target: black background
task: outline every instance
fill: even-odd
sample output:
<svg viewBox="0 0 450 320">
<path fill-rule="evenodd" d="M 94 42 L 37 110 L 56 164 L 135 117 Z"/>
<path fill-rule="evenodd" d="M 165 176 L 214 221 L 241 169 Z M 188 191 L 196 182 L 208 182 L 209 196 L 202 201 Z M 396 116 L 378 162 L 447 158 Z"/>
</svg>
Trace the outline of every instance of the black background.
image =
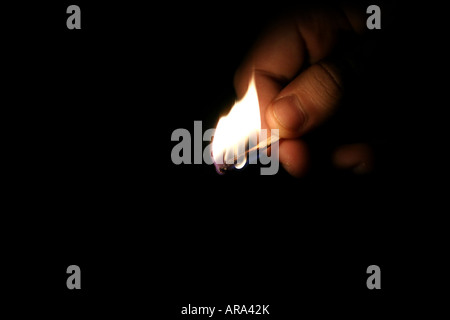
<svg viewBox="0 0 450 320">
<path fill-rule="evenodd" d="M 5 195 L 13 233 L 4 233 L 7 252 L 13 255 L 5 264 L 11 267 L 14 298 L 30 297 L 31 305 L 17 312 L 41 312 L 58 318 L 109 315 L 195 318 L 180 316 L 182 305 L 212 306 L 225 309 L 227 304 L 270 304 L 271 318 L 342 315 L 351 318 L 374 318 L 421 309 L 415 302 L 429 280 L 420 279 L 425 265 L 433 265 L 434 239 L 424 218 L 438 212 L 436 201 L 441 195 L 430 188 L 441 172 L 436 157 L 440 125 L 433 125 L 441 102 L 437 96 L 445 84 L 436 80 L 444 67 L 443 37 L 438 26 L 437 7 L 394 5 L 381 29 L 370 31 L 373 42 L 366 71 L 346 98 L 342 111 L 321 128 L 304 137 L 311 147 L 313 162 L 309 175 L 297 181 L 282 170 L 275 176 L 260 176 L 257 166 L 219 177 L 211 165 L 174 165 L 170 159 L 172 130 L 183 127 L 192 132 L 194 121 L 203 120 L 203 129 L 211 128 L 234 101 L 233 74 L 266 24 L 291 7 L 286 3 L 171 3 L 154 5 L 131 2 L 62 2 L 21 4 L 4 12 L 14 18 L 8 21 L 5 66 L 7 70 L 5 131 L 9 177 Z M 330 163 L 331 151 L 342 143 L 371 141 L 377 152 L 376 172 L 363 177 L 332 168 Z M 71 4 L 79 4 L 82 14 L 82 30 L 67 30 L 65 9 Z M 66 289 L 66 268 L 73 263 L 82 267 L 82 290 Z M 382 271 L 382 290 L 368 290 L 366 268 L 375 263 Z"/>
</svg>

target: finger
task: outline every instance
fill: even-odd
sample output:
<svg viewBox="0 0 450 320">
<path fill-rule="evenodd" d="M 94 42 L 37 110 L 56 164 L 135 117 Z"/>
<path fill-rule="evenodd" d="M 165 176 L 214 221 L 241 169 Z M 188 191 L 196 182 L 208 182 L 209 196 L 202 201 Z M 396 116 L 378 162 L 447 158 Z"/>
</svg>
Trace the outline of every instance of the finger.
<svg viewBox="0 0 450 320">
<path fill-rule="evenodd" d="M 366 144 L 359 143 L 355 144 L 345 145 L 340 147 L 334 152 L 333 157 L 333 163 L 338 167 L 344 169 L 353 169 L 353 172 L 360 174 L 367 173 L 373 170 L 374 164 L 374 157 L 372 149 Z"/>
<path fill-rule="evenodd" d="M 284 140 L 280 142 L 279 149 L 279 159 L 285 170 L 291 175 L 298 178 L 303 176 L 306 172 L 308 168 L 309 162 L 309 153 L 306 144 L 302 141 L 297 139 L 295 140 Z"/>
<path fill-rule="evenodd" d="M 266 107 L 278 94 L 284 85 L 293 78 L 300 69 L 304 61 L 305 55 L 304 45 L 299 37 L 296 24 L 293 19 L 288 19 L 276 25 L 272 26 L 256 44 L 244 62 L 240 67 L 235 74 L 234 82 L 236 91 L 238 98 L 242 98 L 247 90 L 248 86 L 252 77 L 254 77 L 256 87 L 261 111 L 262 128 L 267 128 L 264 117 Z"/>
<path fill-rule="evenodd" d="M 351 30 L 352 26 L 343 11 L 332 9 L 322 8 L 318 10 L 301 12 L 295 16 L 288 17 L 271 28 L 256 44 L 246 60 L 235 74 L 235 86 L 238 98 L 242 97 L 247 90 L 251 77 L 255 76 L 255 83 L 259 98 L 261 113 L 262 127 L 266 128 L 265 116 L 267 106 L 279 93 L 281 89 L 297 75 L 305 64 L 313 64 L 330 54 L 338 39 L 341 30 Z"/>
<path fill-rule="evenodd" d="M 275 100 L 267 107 L 265 117 L 268 127 L 274 129 L 279 129 L 279 137 L 289 139 L 298 137 L 321 123 L 332 114 L 336 107 L 339 103 L 343 92 L 342 77 L 337 66 L 329 62 L 322 61 L 313 65 L 303 72 L 279 93 Z"/>
</svg>

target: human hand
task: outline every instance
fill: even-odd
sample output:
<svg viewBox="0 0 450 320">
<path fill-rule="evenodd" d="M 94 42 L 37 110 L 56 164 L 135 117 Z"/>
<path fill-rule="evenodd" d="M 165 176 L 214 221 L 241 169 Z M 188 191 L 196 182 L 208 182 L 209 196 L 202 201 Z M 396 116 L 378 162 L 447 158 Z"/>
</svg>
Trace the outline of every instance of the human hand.
<svg viewBox="0 0 450 320">
<path fill-rule="evenodd" d="M 346 70 L 333 60 L 333 53 L 340 40 L 343 32 L 359 36 L 366 30 L 365 19 L 365 9 L 348 6 L 334 7 L 309 8 L 290 15 L 268 30 L 257 43 L 235 75 L 235 86 L 238 97 L 242 97 L 246 91 L 251 77 L 254 76 L 260 104 L 262 128 L 279 129 L 280 142 L 279 151 L 280 162 L 291 175 L 299 177 L 305 173 L 308 165 L 308 146 L 299 138 L 328 119 L 339 105 L 345 87 L 344 74 Z M 364 172 L 370 170 L 372 163 L 372 151 L 365 143 L 345 146 L 337 150 L 332 160 L 340 168 L 357 168 L 356 172 Z"/>
</svg>

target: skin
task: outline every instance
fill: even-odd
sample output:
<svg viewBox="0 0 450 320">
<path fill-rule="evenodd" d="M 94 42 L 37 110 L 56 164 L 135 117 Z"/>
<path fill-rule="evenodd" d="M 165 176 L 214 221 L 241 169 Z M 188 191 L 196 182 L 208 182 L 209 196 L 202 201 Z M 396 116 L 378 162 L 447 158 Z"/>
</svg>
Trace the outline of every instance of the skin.
<svg viewBox="0 0 450 320">
<path fill-rule="evenodd" d="M 304 134 L 323 123 L 337 108 L 343 94 L 344 85 L 341 70 L 330 58 L 332 52 L 339 40 L 339 33 L 343 31 L 362 35 L 366 29 L 365 22 L 366 16 L 364 7 L 341 6 L 341 7 L 323 7 L 299 11 L 284 18 L 270 28 L 257 42 L 235 75 L 235 87 L 238 97 L 242 97 L 246 91 L 251 78 L 254 74 L 256 88 L 259 96 L 262 124 L 262 128 L 278 129 L 281 139 L 279 149 L 280 161 L 286 170 L 295 177 L 301 177 L 306 172 L 308 165 L 308 148 L 301 138 Z M 369 172 L 372 167 L 372 154 L 370 148 L 362 143 L 340 147 L 333 156 L 334 163 L 341 168 L 354 168 L 357 173 Z"/>
</svg>

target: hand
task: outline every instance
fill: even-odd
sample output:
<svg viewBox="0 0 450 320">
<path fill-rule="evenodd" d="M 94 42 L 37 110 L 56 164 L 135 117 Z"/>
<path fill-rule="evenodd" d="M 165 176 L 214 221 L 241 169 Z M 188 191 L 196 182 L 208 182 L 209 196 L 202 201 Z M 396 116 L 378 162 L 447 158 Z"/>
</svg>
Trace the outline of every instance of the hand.
<svg viewBox="0 0 450 320">
<path fill-rule="evenodd" d="M 286 170 L 293 176 L 300 177 L 305 173 L 308 163 L 308 153 L 306 145 L 299 137 L 319 125 L 332 114 L 338 106 L 342 96 L 344 87 L 343 75 L 344 71 L 333 59 L 332 54 L 343 33 L 349 33 L 359 36 L 366 30 L 364 8 L 344 7 L 323 7 L 315 9 L 302 10 L 287 17 L 269 29 L 257 43 L 235 75 L 235 86 L 238 97 L 242 97 L 245 93 L 252 76 L 254 76 L 260 104 L 262 124 L 262 128 L 279 129 L 280 141 L 279 151 L 280 161 Z M 339 148 L 333 158 L 336 165 L 345 168 L 357 168 L 356 171 L 363 172 L 371 168 L 372 153 L 368 145 L 358 144 Z"/>
</svg>

